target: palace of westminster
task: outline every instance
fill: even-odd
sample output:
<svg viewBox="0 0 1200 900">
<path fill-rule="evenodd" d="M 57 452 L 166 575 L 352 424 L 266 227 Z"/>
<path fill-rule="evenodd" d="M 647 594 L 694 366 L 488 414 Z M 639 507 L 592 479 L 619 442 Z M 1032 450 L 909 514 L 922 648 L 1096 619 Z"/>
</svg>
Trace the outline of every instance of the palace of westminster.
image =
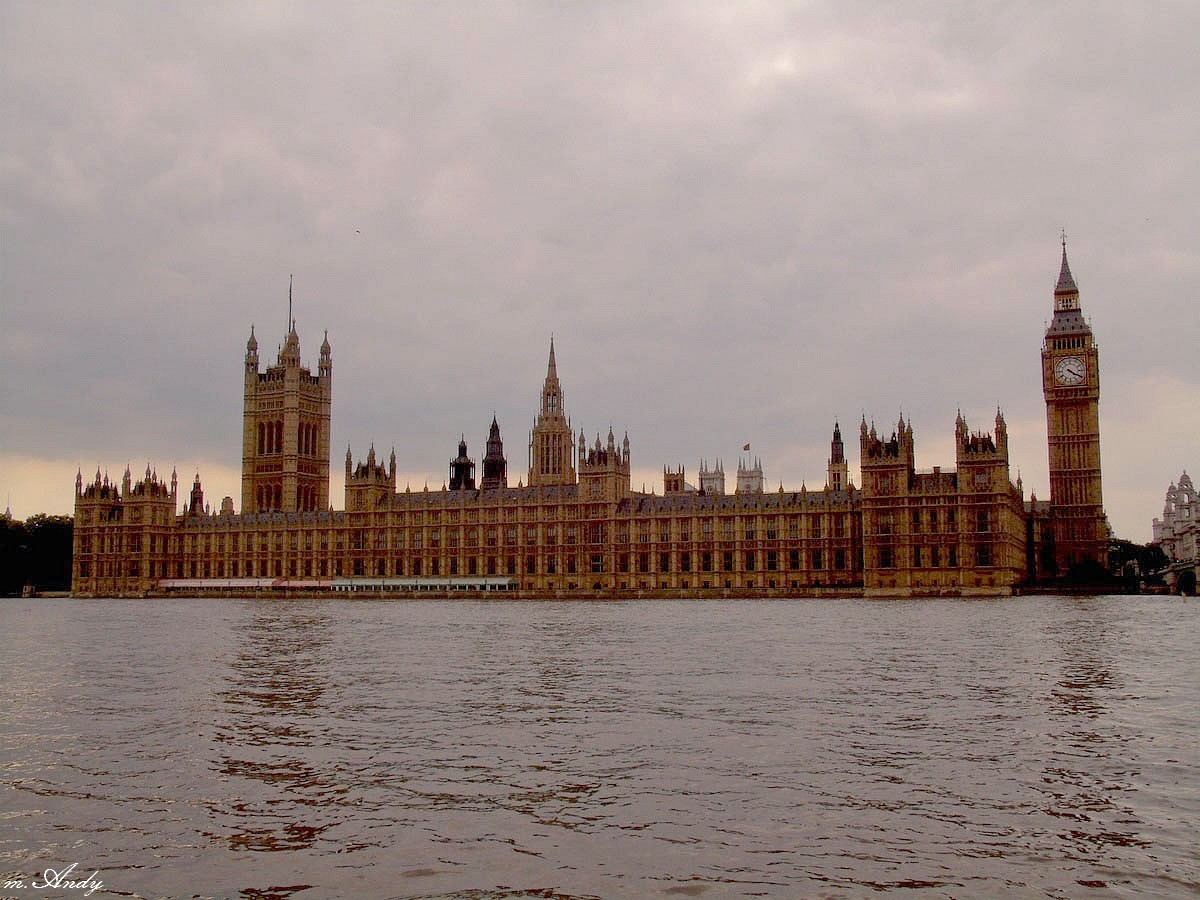
<svg viewBox="0 0 1200 900">
<path fill-rule="evenodd" d="M 1065 241 L 1052 314 L 1041 352 L 1048 435 L 1050 498 L 1028 500 L 1011 480 L 1006 423 L 998 410 L 991 432 L 973 431 L 958 414 L 955 469 L 917 470 L 912 425 L 901 417 L 892 430 L 860 422 L 861 484 L 851 482 L 840 426 L 834 425 L 825 486 L 814 490 L 764 490 L 761 464 L 739 463 L 735 491 L 727 493 L 723 465 L 701 466 L 696 488 L 685 482 L 683 469 L 664 469 L 663 494 L 631 491 L 629 436 L 588 443 L 567 418 L 553 346 L 528 447 L 528 474 L 512 487 L 499 426 L 493 417 L 479 474 L 462 441 L 443 490 L 398 491 L 395 453 L 384 463 L 372 448 L 363 462 L 345 455 L 345 510 L 333 511 L 329 498 L 332 356 L 328 338 L 321 345 L 316 373 L 302 365 L 294 319 L 274 365 L 262 369 L 253 328 L 246 348 L 240 514 L 228 497 L 215 512 L 206 506 L 198 474 L 180 514 L 177 477 L 164 481 L 148 468 L 141 480 L 76 479 L 73 590 L 82 595 L 337 593 L 472 595 L 500 590 L 517 597 L 788 596 L 820 593 L 877 596 L 1008 594 L 1019 588 L 1094 575 L 1105 566 L 1108 529 L 1101 496 L 1098 351 L 1067 262 Z"/>
</svg>

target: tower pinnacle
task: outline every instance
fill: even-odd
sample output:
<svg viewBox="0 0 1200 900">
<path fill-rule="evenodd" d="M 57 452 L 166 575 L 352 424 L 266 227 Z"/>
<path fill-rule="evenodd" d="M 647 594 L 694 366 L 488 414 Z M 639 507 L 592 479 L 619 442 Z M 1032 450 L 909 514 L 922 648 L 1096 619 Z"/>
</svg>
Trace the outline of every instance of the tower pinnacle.
<svg viewBox="0 0 1200 900">
<path fill-rule="evenodd" d="M 533 429 L 530 434 L 529 454 L 530 466 L 529 485 L 573 484 L 575 480 L 575 474 L 572 464 L 572 428 L 565 415 L 563 392 L 557 373 L 554 340 L 552 335 L 545 380 L 541 392 L 538 415 Z"/>
<path fill-rule="evenodd" d="M 1061 236 L 1062 250 L 1062 254 L 1060 270 L 1055 289 L 1055 296 L 1071 293 L 1077 294 L 1078 290 L 1070 269 L 1067 256 L 1065 230 Z"/>
</svg>

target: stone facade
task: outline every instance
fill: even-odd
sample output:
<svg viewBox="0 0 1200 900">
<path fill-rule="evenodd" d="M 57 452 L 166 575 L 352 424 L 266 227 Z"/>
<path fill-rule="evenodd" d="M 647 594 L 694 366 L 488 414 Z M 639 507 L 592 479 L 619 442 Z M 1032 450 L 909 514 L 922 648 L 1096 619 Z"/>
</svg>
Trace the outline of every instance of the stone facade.
<svg viewBox="0 0 1200 900">
<path fill-rule="evenodd" d="M 242 469 L 242 509 L 244 513 L 310 511 L 329 509 L 329 478 L 332 371 L 331 350 L 327 334 L 321 347 L 317 375 L 301 365 L 299 340 L 293 320 L 274 364 L 260 373 L 257 341 L 252 327 L 245 358 Z"/>
<path fill-rule="evenodd" d="M 1162 518 L 1154 518 L 1152 524 L 1153 542 L 1159 544 L 1168 560 L 1172 562 L 1196 560 L 1198 555 L 1198 526 L 1200 522 L 1200 510 L 1192 481 L 1185 469 L 1177 483 L 1172 483 L 1166 493 Z"/>
<path fill-rule="evenodd" d="M 1090 325 L 1082 314 L 1077 286 L 1069 268 L 1064 237 L 1059 277 L 1054 292 L 1054 315 L 1045 335 L 1042 353 L 1042 379 L 1047 415 L 1051 511 L 1053 520 L 1056 572 L 1063 574 L 1074 572 L 1084 576 L 1107 569 L 1108 526 L 1102 499 L 1099 423 L 1099 354 Z"/>
<path fill-rule="evenodd" d="M 176 473 L 172 472 L 169 485 L 148 468 L 143 478 L 134 484 L 128 467 L 119 487 L 97 469 L 94 481 L 85 485 L 81 474 L 77 474 L 73 558 L 73 591 L 96 594 L 114 594 L 151 591 L 161 579 L 177 575 L 180 550 L 180 517 L 176 513 L 178 497 Z M 203 514 L 203 498 L 197 475 L 188 510 L 199 505 Z"/>
<path fill-rule="evenodd" d="M 260 373 L 255 337 L 247 344 L 241 513 L 227 497 L 216 513 L 205 503 L 198 474 L 181 514 L 175 475 L 167 486 L 151 469 L 135 485 L 128 471 L 119 487 L 100 474 L 88 485 L 77 475 L 74 589 L 81 594 L 366 590 L 384 592 L 509 590 L 528 596 L 728 595 L 771 596 L 835 592 L 890 596 L 921 594 L 1003 594 L 1087 562 L 1102 563 L 1098 433 L 1098 357 L 1067 267 L 1064 249 L 1054 314 L 1042 353 L 1049 429 L 1052 500 L 1026 502 L 1010 475 L 1007 426 L 998 409 L 992 432 L 971 431 L 961 413 L 955 422 L 956 469 L 917 470 L 913 428 L 902 416 L 886 437 L 863 417 L 860 426 L 861 488 L 851 480 L 839 423 L 834 426 L 824 488 L 766 491 L 759 459 L 739 462 L 736 493 L 726 495 L 723 465 L 701 462 L 698 489 L 686 483 L 683 466 L 664 470 L 663 495 L 632 491 L 630 437 L 575 435 L 565 409 L 553 342 L 529 446 L 528 479 L 510 488 L 499 425 L 493 418 L 479 485 L 463 439 L 443 490 L 397 490 L 395 453 L 384 465 L 371 447 L 362 463 L 347 448 L 344 509 L 333 512 L 328 503 L 331 355 L 327 337 L 321 348 L 317 376 L 300 365 L 299 338 L 292 322 L 275 365 Z"/>
<path fill-rule="evenodd" d="M 1026 580 L 1026 521 L 1021 491 L 1010 481 L 1006 422 L 997 410 L 994 433 L 970 432 L 961 412 L 956 422 L 956 471 L 918 472 L 915 467 L 913 429 L 902 417 L 886 440 L 864 421 L 859 425 L 862 469 L 862 528 L 866 554 L 863 584 L 867 595 L 920 594 L 926 593 L 983 594 L 1005 593 Z"/>
</svg>

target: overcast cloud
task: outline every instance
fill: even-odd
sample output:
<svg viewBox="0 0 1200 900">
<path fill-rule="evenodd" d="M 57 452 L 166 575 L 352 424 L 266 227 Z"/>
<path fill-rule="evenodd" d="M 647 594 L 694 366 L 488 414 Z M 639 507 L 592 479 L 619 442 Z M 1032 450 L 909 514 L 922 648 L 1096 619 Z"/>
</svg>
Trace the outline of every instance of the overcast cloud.
<svg viewBox="0 0 1200 900">
<path fill-rule="evenodd" d="M 560 375 L 576 430 L 630 432 L 636 485 L 661 490 L 661 466 L 723 457 L 729 472 L 748 441 L 773 487 L 822 486 L 831 428 L 840 418 L 855 473 L 860 415 L 891 427 L 901 410 L 914 421 L 918 467 L 953 466 L 953 422 L 960 407 L 973 428 L 990 428 L 998 404 L 1008 417 L 1013 467 L 1041 498 L 1049 495 L 1039 354 L 1065 227 L 1071 264 L 1101 349 L 1105 505 L 1118 535 L 1146 541 L 1168 483 L 1200 462 L 1197 164 L 1198 4 L 729 3 L 105 4 L 0 2 L 0 352 L 0 494 L 16 515 L 72 511 L 75 469 L 177 468 L 186 482 L 198 468 L 211 502 L 239 491 L 242 356 L 252 322 L 268 359 L 285 333 L 289 273 L 303 358 L 311 366 L 326 328 L 334 355 L 333 502 L 340 509 L 344 449 L 396 448 L 403 482 L 440 489 L 461 432 L 479 459 L 493 411 L 501 424 L 513 484 L 527 472 L 527 442 L 553 332 Z"/>
</svg>

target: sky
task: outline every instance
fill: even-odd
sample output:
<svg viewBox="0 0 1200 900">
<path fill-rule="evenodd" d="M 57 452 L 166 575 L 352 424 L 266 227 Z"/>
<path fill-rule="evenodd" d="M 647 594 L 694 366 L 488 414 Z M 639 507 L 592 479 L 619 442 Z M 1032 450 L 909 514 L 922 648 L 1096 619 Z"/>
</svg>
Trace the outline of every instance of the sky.
<svg viewBox="0 0 1200 900">
<path fill-rule="evenodd" d="M 76 471 L 199 473 L 210 503 L 239 493 L 243 353 L 252 324 L 268 361 L 286 333 L 289 276 L 303 360 L 313 368 L 326 329 L 333 349 L 332 502 L 341 509 L 344 451 L 396 450 L 401 486 L 441 488 L 461 433 L 478 460 L 494 413 L 505 441 L 511 484 L 527 476 L 527 446 L 553 334 L 566 407 L 577 432 L 630 434 L 634 489 L 662 490 L 662 466 L 683 465 L 693 484 L 700 459 L 722 459 L 731 482 L 745 443 L 762 463 L 769 489 L 823 486 L 833 422 L 840 421 L 855 482 L 861 417 L 890 432 L 901 412 L 913 423 L 918 468 L 953 467 L 955 414 L 988 431 L 1000 406 L 1009 424 L 1011 465 L 1028 495 L 1049 496 L 1040 353 L 1065 232 L 1071 267 L 1100 348 L 1103 490 L 1116 535 L 1146 542 L 1168 486 L 1185 469 L 1200 470 L 1200 319 L 1195 310 L 1200 261 L 1198 4 L 994 3 L 311 3 L 0 3 L 0 498 L 16 516 L 72 512 Z"/>
</svg>

